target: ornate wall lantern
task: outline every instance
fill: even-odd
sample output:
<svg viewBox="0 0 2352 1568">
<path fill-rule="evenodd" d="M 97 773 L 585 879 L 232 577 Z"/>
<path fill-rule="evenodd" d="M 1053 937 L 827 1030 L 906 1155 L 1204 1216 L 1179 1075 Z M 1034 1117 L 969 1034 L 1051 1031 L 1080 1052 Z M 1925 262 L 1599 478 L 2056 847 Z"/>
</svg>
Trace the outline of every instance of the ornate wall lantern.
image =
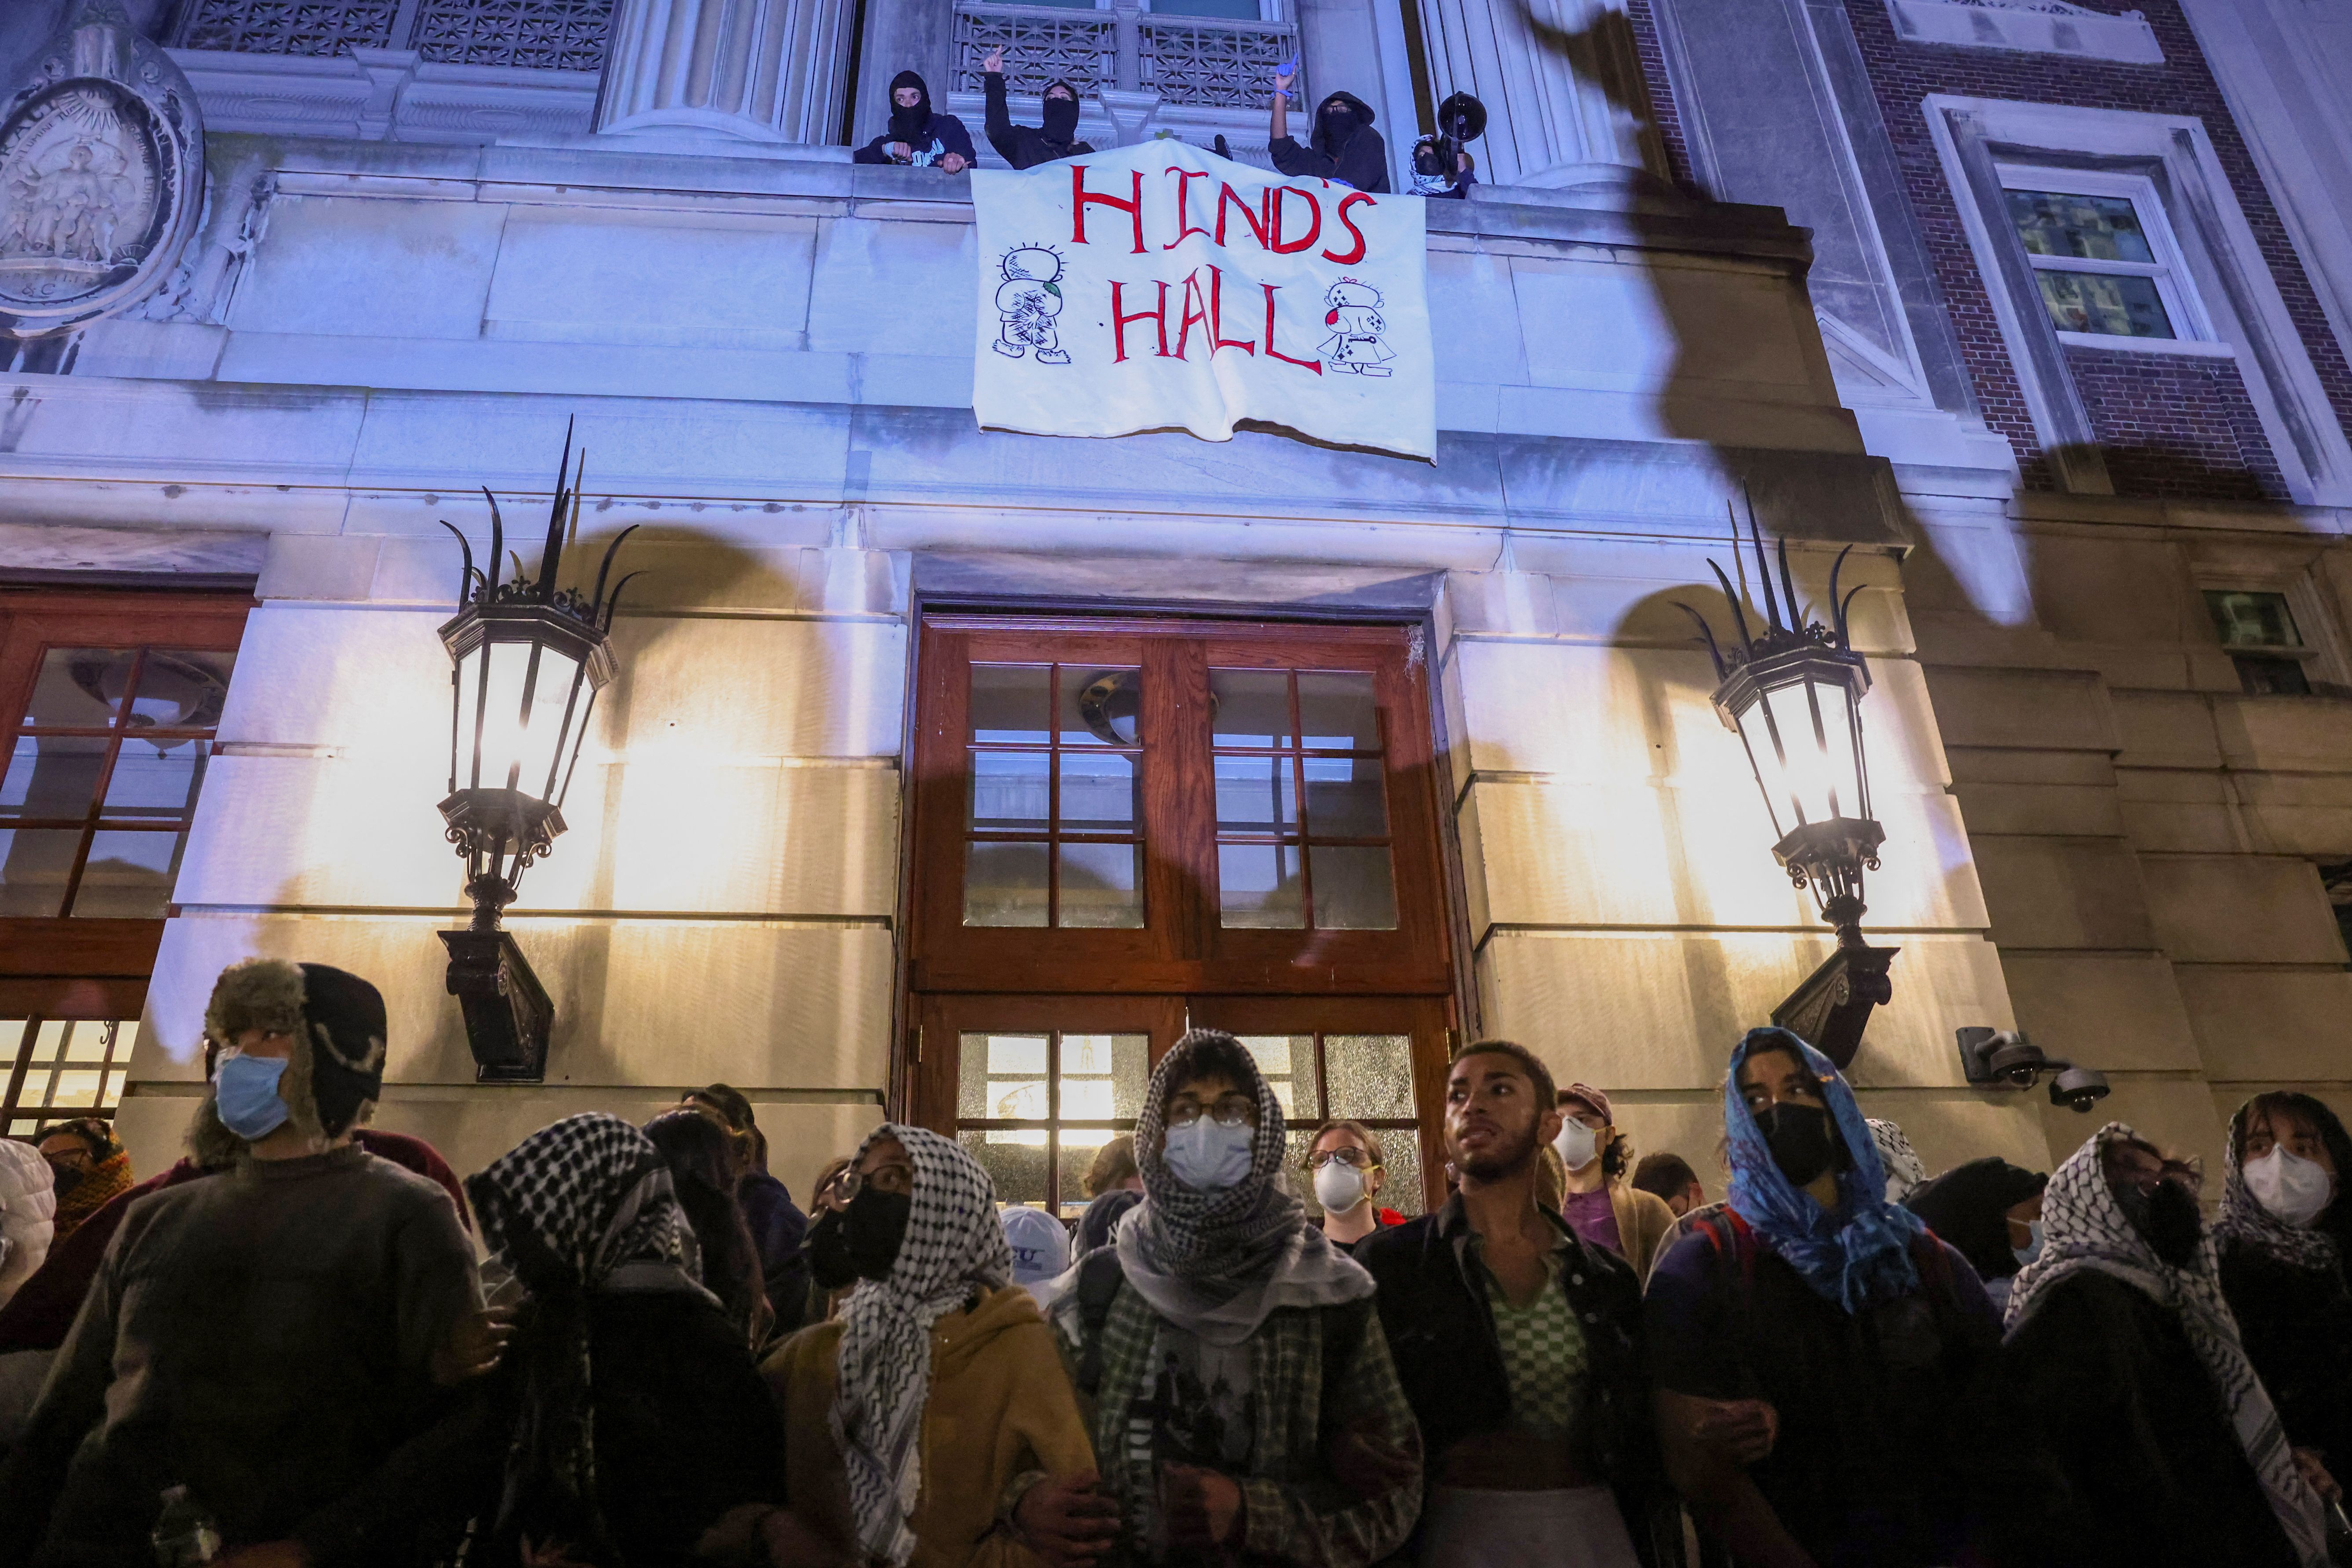
<svg viewBox="0 0 2352 1568">
<path fill-rule="evenodd" d="M 607 637 L 625 576 L 605 595 L 613 558 L 633 527 L 613 541 L 589 595 L 555 586 L 568 525 L 576 537 L 584 451 L 573 470 L 569 428 L 537 579 L 524 577 L 519 559 L 509 581 L 499 580 L 505 542 L 501 515 L 490 492 L 491 536 L 488 571 L 477 570 L 465 535 L 445 521 L 465 551 L 457 614 L 438 630 L 454 665 L 449 794 L 439 805 L 448 839 L 464 861 L 474 915 L 469 929 L 439 932 L 451 955 L 446 989 L 460 1000 L 479 1081 L 537 1081 L 543 1078 L 553 1005 L 499 917 L 516 897 L 520 879 L 565 829 L 562 809 L 598 693 L 617 671 Z"/>
<path fill-rule="evenodd" d="M 1699 626 L 1718 677 L 1712 701 L 1724 724 L 1739 736 L 1778 835 L 1772 852 L 1796 886 L 1811 888 L 1821 913 L 1837 930 L 1837 950 L 1773 1012 L 1773 1022 L 1800 1034 L 1843 1069 L 1853 1058 L 1872 1008 L 1891 999 L 1888 968 L 1899 948 L 1870 946 L 1861 935 L 1864 870 L 1876 869 L 1885 830 L 1872 816 L 1860 703 L 1871 684 L 1865 661 L 1851 646 L 1846 611 L 1857 588 L 1839 598 L 1839 579 L 1850 545 L 1832 568 L 1827 602 L 1832 625 L 1804 622 L 1782 540 L 1778 548 L 1779 593 L 1751 508 L 1750 526 L 1767 626 L 1753 631 L 1738 594 L 1719 566 L 1709 561 L 1728 601 L 1738 644 L 1727 651 L 1698 611 L 1680 605 Z"/>
</svg>

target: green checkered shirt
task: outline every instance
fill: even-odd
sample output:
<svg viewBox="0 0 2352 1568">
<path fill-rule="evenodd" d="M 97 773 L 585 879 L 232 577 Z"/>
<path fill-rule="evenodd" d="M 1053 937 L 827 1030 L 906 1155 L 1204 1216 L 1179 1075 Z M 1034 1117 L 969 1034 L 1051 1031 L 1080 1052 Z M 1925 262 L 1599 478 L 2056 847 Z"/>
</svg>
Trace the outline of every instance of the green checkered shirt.
<svg viewBox="0 0 2352 1568">
<path fill-rule="evenodd" d="M 1242 1476 L 1244 1531 L 1236 1553 L 1252 1561 L 1314 1568 L 1366 1568 L 1402 1549 L 1416 1521 L 1421 1505 L 1420 1431 L 1399 1383 L 1377 1312 L 1369 1304 L 1361 1342 L 1337 1388 L 1323 1389 L 1322 1310 L 1284 1309 L 1272 1312 L 1249 1342 L 1255 1426 L 1246 1475 Z M 1149 1455 L 1129 1452 L 1129 1415 L 1142 1387 L 1160 1320 L 1139 1293 L 1122 1284 L 1103 1325 L 1102 1382 L 1088 1414 L 1104 1488 L 1118 1500 L 1126 1530 L 1119 1547 L 1104 1560 L 1104 1568 L 1126 1568 L 1150 1561 L 1140 1536 L 1145 1506 L 1157 1488 Z M 1329 1439 L 1360 1421 L 1365 1432 L 1415 1460 L 1411 1479 L 1367 1501 L 1339 1485 L 1324 1458 Z M 1055 1309 L 1058 1336 L 1075 1384 L 1083 1357 L 1075 1290 Z"/>
<path fill-rule="evenodd" d="M 1512 1306 L 1501 1284 L 1481 1261 L 1511 1400 L 1513 1425 L 1545 1439 L 1567 1440 L 1573 1435 L 1580 1414 L 1588 1368 L 1587 1341 L 1559 1280 L 1563 1258 L 1558 1247 L 1545 1256 L 1545 1282 L 1531 1302 L 1524 1308 Z"/>
</svg>

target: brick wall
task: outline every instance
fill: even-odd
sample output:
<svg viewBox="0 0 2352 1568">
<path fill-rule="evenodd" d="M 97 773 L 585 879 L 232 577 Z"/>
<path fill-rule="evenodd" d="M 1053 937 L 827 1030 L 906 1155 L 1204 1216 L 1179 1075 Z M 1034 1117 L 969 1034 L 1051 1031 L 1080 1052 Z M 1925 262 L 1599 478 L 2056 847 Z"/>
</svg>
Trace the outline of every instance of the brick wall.
<svg viewBox="0 0 2352 1568">
<path fill-rule="evenodd" d="M 2143 12 L 2167 58 L 2159 66 L 2073 60 L 2047 55 L 1908 43 L 1896 37 L 1884 0 L 1844 0 L 1989 425 L 2011 439 L 2030 489 L 2054 488 L 1920 105 L 1929 93 L 2196 116 L 2201 120 L 2340 420 L 2352 427 L 2352 365 L 2347 365 L 2176 0 L 2077 0 L 2092 10 Z M 2213 362 L 2228 370 L 2226 379 L 2209 369 L 2178 374 L 2170 391 L 2180 397 L 2157 443 L 2110 461 L 2118 494 L 2238 500 L 2277 490 L 2277 468 L 2230 362 Z M 2150 370 L 2115 370 L 2116 353 L 2068 352 L 2069 363 L 2084 366 L 2116 418 L 2130 412 Z M 2217 470 L 2189 454 L 2235 449 L 2239 468 Z M 2078 380 L 2087 403 L 2095 389 Z"/>
<path fill-rule="evenodd" d="M 2136 497 L 2286 501 L 2287 489 L 2234 360 L 2066 346 L 2065 358 L 2099 442 L 2116 493 Z"/>
<path fill-rule="evenodd" d="M 1696 194 L 1686 139 L 1676 102 L 1665 68 L 1664 56 L 1650 0 L 1626 0 L 1626 10 L 1647 89 L 1651 121 L 1659 132 L 1666 154 L 1668 177 L 1679 187 Z"/>
</svg>

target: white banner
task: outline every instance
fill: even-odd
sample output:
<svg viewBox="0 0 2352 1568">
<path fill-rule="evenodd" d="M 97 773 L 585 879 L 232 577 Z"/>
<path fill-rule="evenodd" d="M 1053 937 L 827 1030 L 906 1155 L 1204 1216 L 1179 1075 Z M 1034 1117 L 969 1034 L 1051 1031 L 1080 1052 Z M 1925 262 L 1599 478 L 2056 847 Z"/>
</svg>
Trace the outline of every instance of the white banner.
<svg viewBox="0 0 2352 1568">
<path fill-rule="evenodd" d="M 1170 138 L 1017 172 L 980 170 L 971 174 L 981 260 L 973 406 L 981 426 L 1038 434 L 1106 437 L 1175 427 L 1221 442 L 1243 421 L 1283 427 L 1320 441 L 1434 459 L 1434 381 L 1426 300 L 1425 201 L 1414 195 L 1373 195 L 1322 179 L 1283 179 Z"/>
</svg>

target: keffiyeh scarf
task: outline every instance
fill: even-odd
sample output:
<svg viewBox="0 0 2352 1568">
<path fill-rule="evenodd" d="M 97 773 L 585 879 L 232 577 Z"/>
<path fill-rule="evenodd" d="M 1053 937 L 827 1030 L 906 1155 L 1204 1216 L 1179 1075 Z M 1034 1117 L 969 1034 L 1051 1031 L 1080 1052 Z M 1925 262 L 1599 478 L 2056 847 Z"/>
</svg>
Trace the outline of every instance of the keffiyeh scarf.
<svg viewBox="0 0 2352 1568">
<path fill-rule="evenodd" d="M 2204 1237 L 2194 1267 L 2183 1269 L 2166 1264 L 2128 1220 L 2106 1177 L 2102 1153 L 2109 1144 L 2138 1141 L 2131 1126 L 2110 1121 L 2065 1161 L 2051 1177 L 2043 1200 L 2044 1245 L 2041 1256 L 2016 1277 L 2006 1310 L 2007 1331 L 2013 1335 L 2059 1282 L 2089 1269 L 2123 1280 L 2177 1314 L 2195 1352 L 2216 1385 L 2233 1429 L 2298 1560 L 2307 1568 L 2324 1568 L 2328 1561 L 2321 1501 L 2301 1479 L 2272 1401 L 2242 1348 L 2239 1328 L 2220 1290 L 2212 1237 Z"/>
<path fill-rule="evenodd" d="M 915 1167 L 912 1202 L 901 1247 L 886 1279 L 860 1281 L 847 1301 L 838 1352 L 838 1391 L 829 1425 L 845 1466 L 853 1517 L 864 1552 L 891 1564 L 906 1564 L 917 1544 L 910 1522 L 921 1489 L 919 1441 L 931 1370 L 930 1334 L 939 1319 L 964 1305 L 977 1288 L 1002 1289 L 1010 1280 L 1012 1256 L 996 1212 L 993 1183 L 975 1159 L 952 1141 L 923 1128 L 886 1123 L 870 1134 L 857 1159 L 879 1138 L 896 1138 Z"/>
<path fill-rule="evenodd" d="M 1135 1150 L 1146 1197 L 1118 1228 L 1114 1244 L 1127 1281 L 1162 1316 L 1213 1344 L 1232 1345 L 1246 1340 L 1276 1308 L 1328 1306 L 1370 1296 L 1375 1289 L 1370 1276 L 1306 1221 L 1304 1206 L 1281 1180 L 1286 1152 L 1286 1121 L 1279 1100 L 1246 1050 L 1229 1034 L 1198 1029 L 1187 1033 L 1165 1055 L 1151 1077 L 1135 1134 Z M 1216 1042 L 1240 1058 L 1246 1079 L 1238 1087 L 1256 1101 L 1258 1115 L 1250 1172 L 1234 1186 L 1217 1191 L 1196 1191 L 1177 1179 L 1163 1159 L 1164 1102 L 1175 1088 L 1198 1073 L 1199 1049 Z"/>
<path fill-rule="evenodd" d="M 626 1280 L 653 1288 L 699 1291 L 697 1247 L 660 1152 L 642 1131 L 615 1116 L 584 1112 L 543 1128 L 465 1184 L 486 1241 L 531 1291 L 531 1314 L 514 1348 L 522 1384 L 488 1561 L 511 1561 L 520 1540 L 565 1548 L 567 1555 L 593 1564 L 615 1561 L 598 1500 L 587 1295 Z"/>
<path fill-rule="evenodd" d="M 2252 1194 L 2242 1173 L 2242 1152 L 2247 1120 L 2253 1102 L 2251 1099 L 2235 1114 L 2230 1126 L 2225 1154 L 2225 1184 L 2213 1233 L 2217 1252 L 2231 1242 L 2249 1247 L 2290 1268 L 2320 1273 L 2336 1268 L 2343 1258 L 2336 1235 L 2324 1226 L 2291 1226 L 2273 1215 Z"/>
<path fill-rule="evenodd" d="M 89 1215 L 133 1186 L 133 1173 L 127 1152 L 119 1149 L 97 1161 L 72 1188 L 58 1199 L 54 1217 L 54 1243 L 63 1243 Z"/>
<path fill-rule="evenodd" d="M 1873 1118 L 1865 1120 L 1887 1177 L 1886 1194 L 1890 1202 L 1900 1202 L 1928 1179 L 1926 1167 L 1899 1126 L 1889 1121 Z"/>
<path fill-rule="evenodd" d="M 1872 1302 L 1906 1295 L 1920 1282 L 1910 1247 L 1926 1227 L 1916 1215 L 1885 1199 L 1885 1173 L 1874 1138 L 1846 1080 L 1828 1059 L 1790 1031 L 1766 1026 L 1750 1030 L 1733 1052 L 1725 1085 L 1725 1125 L 1731 1170 L 1727 1202 L 1767 1247 L 1793 1267 L 1815 1292 L 1853 1314 Z M 1818 1081 L 1837 1135 L 1851 1157 L 1851 1165 L 1836 1176 L 1840 1203 L 1834 1211 L 1823 1207 L 1781 1173 L 1738 1086 L 1742 1067 L 1753 1053 L 1794 1048 Z"/>
</svg>

